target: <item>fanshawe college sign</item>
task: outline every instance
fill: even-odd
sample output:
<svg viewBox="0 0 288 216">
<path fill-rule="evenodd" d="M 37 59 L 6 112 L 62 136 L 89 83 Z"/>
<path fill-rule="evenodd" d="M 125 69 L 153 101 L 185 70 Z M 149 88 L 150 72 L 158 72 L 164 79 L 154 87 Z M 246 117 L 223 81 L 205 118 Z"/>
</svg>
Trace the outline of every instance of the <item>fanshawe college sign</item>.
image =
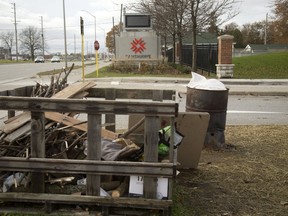
<svg viewBox="0 0 288 216">
<path fill-rule="evenodd" d="M 116 38 L 116 60 L 151 60 L 156 60 L 160 58 L 160 48 L 161 50 L 160 42 L 160 38 L 153 32 L 121 32 L 121 36 Z"/>
<path fill-rule="evenodd" d="M 135 38 L 134 39 L 131 43 L 131 48 L 130 48 L 133 52 L 133 54 L 126 54 L 126 58 L 131 59 L 151 59 L 151 55 L 149 54 L 145 54 L 146 46 L 146 44 L 143 38 L 138 38 L 140 39 Z"/>
</svg>

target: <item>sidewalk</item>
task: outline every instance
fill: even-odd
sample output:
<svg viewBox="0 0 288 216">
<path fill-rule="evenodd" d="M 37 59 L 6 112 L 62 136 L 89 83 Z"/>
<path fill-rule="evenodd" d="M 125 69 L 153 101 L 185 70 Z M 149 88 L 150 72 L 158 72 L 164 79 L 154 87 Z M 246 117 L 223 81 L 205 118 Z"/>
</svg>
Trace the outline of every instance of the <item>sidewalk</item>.
<svg viewBox="0 0 288 216">
<path fill-rule="evenodd" d="M 125 88 L 134 89 L 132 88 L 141 89 L 164 89 L 175 90 L 181 93 L 186 93 L 187 87 L 186 87 L 190 80 L 189 78 L 183 78 L 153 77 L 113 77 L 109 78 L 99 78 L 85 79 L 85 81 L 95 81 L 98 88 Z M 255 79 L 251 80 L 245 79 L 220 79 L 229 90 L 229 94 L 249 94 L 266 96 L 288 96 L 288 79 Z M 12 90 L 19 87 L 33 85 L 37 83 L 45 84 L 49 85 L 50 81 L 50 76 L 45 76 L 43 77 L 35 77 L 28 79 L 23 79 L 17 80 L 16 78 L 13 82 L 5 83 L 0 84 L 0 91 L 8 90 Z M 72 71 L 68 78 L 68 83 L 73 83 L 78 81 L 82 81 L 82 69 L 80 68 Z M 93 64 L 92 66 L 85 66 L 85 74 L 88 74 L 96 70 Z"/>
</svg>

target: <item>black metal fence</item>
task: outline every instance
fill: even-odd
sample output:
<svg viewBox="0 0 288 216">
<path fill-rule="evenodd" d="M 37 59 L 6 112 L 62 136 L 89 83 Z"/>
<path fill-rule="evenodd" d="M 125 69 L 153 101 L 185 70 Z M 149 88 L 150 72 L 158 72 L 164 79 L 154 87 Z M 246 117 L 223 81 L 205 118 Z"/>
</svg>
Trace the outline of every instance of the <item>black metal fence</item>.
<svg viewBox="0 0 288 216">
<path fill-rule="evenodd" d="M 216 65 L 218 62 L 218 44 L 205 44 L 201 45 L 197 45 L 197 68 L 208 72 L 216 73 Z M 192 45 L 183 45 L 182 48 L 182 60 L 183 64 L 187 65 L 192 66 Z M 167 51 L 168 62 L 173 62 L 173 48 Z"/>
</svg>

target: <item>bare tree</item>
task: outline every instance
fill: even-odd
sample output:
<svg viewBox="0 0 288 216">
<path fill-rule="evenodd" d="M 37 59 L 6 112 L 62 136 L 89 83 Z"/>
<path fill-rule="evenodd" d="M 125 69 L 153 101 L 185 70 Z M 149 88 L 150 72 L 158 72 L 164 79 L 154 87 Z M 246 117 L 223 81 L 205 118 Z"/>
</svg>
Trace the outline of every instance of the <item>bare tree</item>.
<svg viewBox="0 0 288 216">
<path fill-rule="evenodd" d="M 41 32 L 36 28 L 32 26 L 30 26 L 24 29 L 23 29 L 19 36 L 20 36 L 19 39 L 21 43 L 21 48 L 24 52 L 28 52 L 33 60 L 35 57 L 35 51 L 41 51 L 42 49 L 42 45 Z"/>
<path fill-rule="evenodd" d="M 166 53 L 166 41 L 170 39 L 173 43 L 174 51 L 173 58 L 173 62 L 175 62 L 176 39 L 177 41 L 178 39 L 180 51 L 182 48 L 182 39 L 184 35 L 185 30 L 185 26 L 188 20 L 186 19 L 187 15 L 186 13 L 186 9 L 188 5 L 186 0 L 140 0 L 139 3 L 135 4 L 135 9 L 143 13 L 148 13 L 152 15 L 153 23 L 153 28 L 157 33 L 159 35 L 164 38 L 165 51 Z M 182 64 L 182 59 L 181 52 L 179 52 L 179 60 Z"/>
<path fill-rule="evenodd" d="M 264 36 L 265 22 L 264 20 L 260 22 L 256 22 L 243 25 L 242 31 L 243 39 L 244 37 L 244 42 L 246 45 L 249 44 L 264 44 Z"/>
<path fill-rule="evenodd" d="M 5 48 L 9 50 L 9 57 L 11 61 L 12 59 L 12 49 L 14 37 L 14 33 L 12 32 L 6 32 L 8 33 L 3 33 L 0 35 L 0 39 L 4 45 L 4 49 Z"/>
<path fill-rule="evenodd" d="M 202 29 L 206 28 L 211 22 L 212 18 L 215 26 L 220 25 L 234 17 L 238 14 L 234 7 L 237 2 L 236 0 L 189 0 L 189 6 L 188 8 L 190 16 L 191 21 L 192 39 L 192 71 L 197 71 L 197 46 L 196 36 L 198 32 Z"/>
<path fill-rule="evenodd" d="M 154 28 L 159 35 L 167 37 L 168 33 L 172 38 L 175 51 L 175 41 L 178 39 L 180 51 L 182 46 L 182 38 L 188 31 L 192 32 L 192 70 L 197 71 L 197 50 L 196 43 L 197 45 L 196 37 L 197 33 L 209 27 L 215 31 L 217 31 L 218 26 L 226 22 L 238 14 L 234 6 L 239 1 L 235 0 L 140 0 L 134 6 L 138 11 L 147 12 L 153 15 L 154 23 Z M 179 52 L 180 62 L 182 63 L 181 52 Z"/>
</svg>

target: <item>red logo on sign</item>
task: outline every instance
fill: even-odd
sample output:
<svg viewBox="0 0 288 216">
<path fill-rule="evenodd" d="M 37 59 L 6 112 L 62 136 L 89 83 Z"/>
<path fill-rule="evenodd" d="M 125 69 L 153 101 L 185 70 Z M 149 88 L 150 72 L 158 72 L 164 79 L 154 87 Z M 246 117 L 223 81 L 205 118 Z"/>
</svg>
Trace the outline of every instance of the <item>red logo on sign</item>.
<svg viewBox="0 0 288 216">
<path fill-rule="evenodd" d="M 145 42 L 141 39 L 143 38 L 137 39 L 135 38 L 131 43 L 132 46 L 131 49 L 135 54 L 140 53 L 140 54 L 146 49 L 145 46 Z"/>
</svg>

